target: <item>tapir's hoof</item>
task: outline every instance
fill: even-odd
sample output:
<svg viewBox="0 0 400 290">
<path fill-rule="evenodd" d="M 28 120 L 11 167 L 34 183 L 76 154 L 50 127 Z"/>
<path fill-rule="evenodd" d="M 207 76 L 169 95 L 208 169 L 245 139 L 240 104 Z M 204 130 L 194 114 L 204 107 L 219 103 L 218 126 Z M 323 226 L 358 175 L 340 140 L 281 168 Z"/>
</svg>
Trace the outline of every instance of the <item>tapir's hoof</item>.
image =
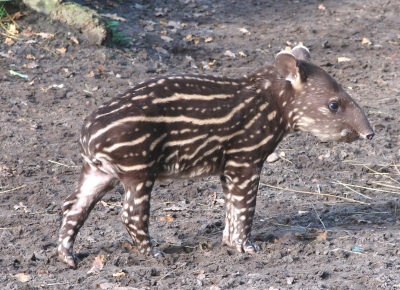
<svg viewBox="0 0 400 290">
<path fill-rule="evenodd" d="M 161 259 L 165 257 L 165 256 L 164 252 L 160 251 L 161 250 L 155 249 L 153 248 L 150 253 L 153 257 L 157 259 Z"/>
<path fill-rule="evenodd" d="M 71 267 L 75 269 L 76 268 L 78 263 L 81 262 L 79 258 L 78 258 L 74 255 L 65 255 L 64 253 L 58 252 L 58 256 L 59 260 L 67 264 Z"/>
</svg>

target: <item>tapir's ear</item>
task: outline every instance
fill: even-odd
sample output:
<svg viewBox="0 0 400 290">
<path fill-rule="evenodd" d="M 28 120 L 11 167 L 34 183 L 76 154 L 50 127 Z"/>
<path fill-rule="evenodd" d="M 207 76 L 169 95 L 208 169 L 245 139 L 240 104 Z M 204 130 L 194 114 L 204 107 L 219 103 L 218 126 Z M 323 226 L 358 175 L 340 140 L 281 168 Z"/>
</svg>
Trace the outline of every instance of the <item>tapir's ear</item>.
<svg viewBox="0 0 400 290">
<path fill-rule="evenodd" d="M 287 51 L 281 51 L 276 55 L 275 62 L 275 66 L 279 75 L 283 78 L 291 82 L 293 86 L 294 86 L 301 83 L 299 71 L 298 64 L 297 60 L 293 54 Z"/>
<path fill-rule="evenodd" d="M 297 46 L 293 48 L 291 52 L 295 57 L 296 59 L 300 60 L 311 61 L 311 56 L 309 51 L 305 46 L 301 45 L 297 45 Z"/>
</svg>

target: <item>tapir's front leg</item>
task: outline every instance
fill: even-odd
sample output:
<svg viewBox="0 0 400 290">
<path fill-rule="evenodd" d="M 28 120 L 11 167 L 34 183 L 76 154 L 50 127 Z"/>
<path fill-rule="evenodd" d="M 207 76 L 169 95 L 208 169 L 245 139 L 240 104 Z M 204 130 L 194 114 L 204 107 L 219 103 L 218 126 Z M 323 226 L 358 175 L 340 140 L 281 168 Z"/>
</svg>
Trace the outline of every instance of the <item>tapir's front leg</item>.
<svg viewBox="0 0 400 290">
<path fill-rule="evenodd" d="M 233 171 L 226 167 L 224 173 L 221 177 L 222 185 L 226 201 L 226 211 L 225 228 L 223 234 L 223 239 L 222 243 L 235 248 L 240 252 L 256 253 L 260 247 L 250 240 L 251 229 L 255 210 L 256 200 L 256 196 L 258 187 L 261 168 L 249 168 L 246 170 Z"/>
</svg>

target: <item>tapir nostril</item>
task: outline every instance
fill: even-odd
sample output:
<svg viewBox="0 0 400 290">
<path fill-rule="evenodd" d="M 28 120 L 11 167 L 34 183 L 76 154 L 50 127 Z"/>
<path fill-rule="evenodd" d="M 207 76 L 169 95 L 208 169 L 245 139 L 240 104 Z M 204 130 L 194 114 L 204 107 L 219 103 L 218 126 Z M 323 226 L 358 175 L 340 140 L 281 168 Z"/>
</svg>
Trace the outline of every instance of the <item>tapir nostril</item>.
<svg viewBox="0 0 400 290">
<path fill-rule="evenodd" d="M 371 133 L 366 135 L 366 138 L 369 140 L 371 140 L 375 134 L 374 132 Z"/>
</svg>

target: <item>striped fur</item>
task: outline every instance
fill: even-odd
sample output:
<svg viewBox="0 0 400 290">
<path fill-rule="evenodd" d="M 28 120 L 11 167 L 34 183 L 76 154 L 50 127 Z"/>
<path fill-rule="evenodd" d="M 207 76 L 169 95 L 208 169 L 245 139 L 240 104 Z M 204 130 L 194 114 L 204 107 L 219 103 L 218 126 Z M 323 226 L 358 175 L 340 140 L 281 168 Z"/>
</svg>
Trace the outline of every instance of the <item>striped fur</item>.
<svg viewBox="0 0 400 290">
<path fill-rule="evenodd" d="M 249 76 L 235 79 L 200 75 L 175 75 L 151 79 L 138 85 L 124 94 L 105 103 L 86 119 L 82 129 L 80 144 L 84 164 L 77 189 L 68 197 L 63 206 L 64 219 L 60 232 L 58 252 L 61 259 L 72 266 L 76 265 L 72 250 L 76 235 L 93 207 L 110 188 L 121 182 L 125 189 L 125 199 L 122 215 L 122 220 L 141 253 L 158 256 L 163 254 L 152 247 L 148 230 L 151 191 L 156 180 L 162 178 L 189 178 L 214 175 L 220 175 L 227 204 L 226 221 L 222 242 L 243 252 L 254 253 L 260 248 L 249 239 L 255 208 L 261 169 L 266 158 L 272 152 L 287 133 L 299 130 L 310 132 L 324 140 L 333 140 L 350 142 L 362 136 L 372 137 L 373 133 L 362 111 L 346 93 L 323 70 L 309 62 L 304 52 L 296 59 L 294 55 L 278 54 L 275 66 L 267 66 Z M 342 114 L 330 112 L 327 106 L 333 98 L 341 104 Z"/>
</svg>

